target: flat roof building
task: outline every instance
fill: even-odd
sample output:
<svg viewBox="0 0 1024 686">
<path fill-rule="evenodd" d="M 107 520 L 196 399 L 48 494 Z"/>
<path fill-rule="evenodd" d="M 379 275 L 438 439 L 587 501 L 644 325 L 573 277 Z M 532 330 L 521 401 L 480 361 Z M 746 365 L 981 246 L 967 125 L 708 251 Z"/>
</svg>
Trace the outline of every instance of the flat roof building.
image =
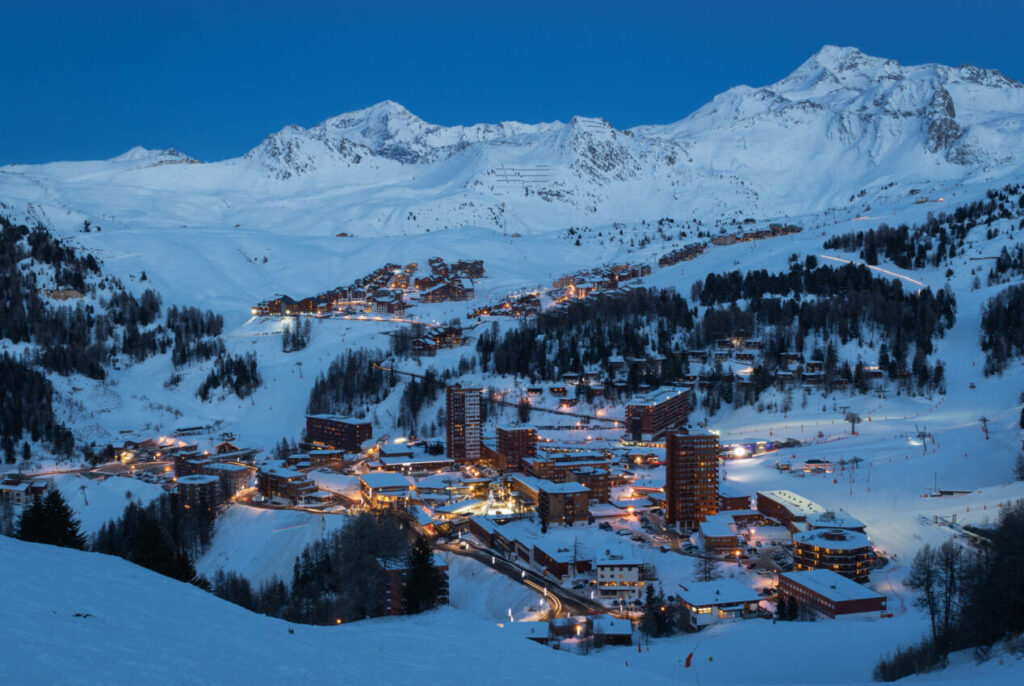
<svg viewBox="0 0 1024 686">
<path fill-rule="evenodd" d="M 706 431 L 690 433 L 684 430 L 668 432 L 666 436 L 666 524 L 694 530 L 707 516 L 718 514 L 718 436 Z"/>
<path fill-rule="evenodd" d="M 815 529 L 793 535 L 794 570 L 828 569 L 859 583 L 866 583 L 875 560 L 873 549 L 866 535 L 858 531 L 839 529 Z"/>
<path fill-rule="evenodd" d="M 822 514 L 827 511 L 820 505 L 789 490 L 757 491 L 756 499 L 757 509 L 764 515 L 777 521 L 794 533 L 808 528 L 807 521 L 808 517 Z"/>
<path fill-rule="evenodd" d="M 481 388 L 466 388 L 456 385 L 446 389 L 446 440 L 447 456 L 459 464 L 477 462 L 481 457 Z"/>
<path fill-rule="evenodd" d="M 843 615 L 882 612 L 886 610 L 887 597 L 832 571 L 825 569 L 780 573 L 778 586 L 780 599 L 791 598 L 796 601 L 798 607 L 807 607 L 827 617 L 833 618 Z"/>
<path fill-rule="evenodd" d="M 350 453 L 358 453 L 362 443 L 372 437 L 372 424 L 366 420 L 346 418 L 335 415 L 320 415 L 307 415 L 306 420 L 306 440 L 313 444 L 343 450 Z"/>
<path fill-rule="evenodd" d="M 667 430 L 681 427 L 686 423 L 690 409 L 690 391 L 664 387 L 644 398 L 634 400 L 627 404 L 625 414 L 627 436 L 636 441 L 651 441 L 664 435 Z"/>
</svg>

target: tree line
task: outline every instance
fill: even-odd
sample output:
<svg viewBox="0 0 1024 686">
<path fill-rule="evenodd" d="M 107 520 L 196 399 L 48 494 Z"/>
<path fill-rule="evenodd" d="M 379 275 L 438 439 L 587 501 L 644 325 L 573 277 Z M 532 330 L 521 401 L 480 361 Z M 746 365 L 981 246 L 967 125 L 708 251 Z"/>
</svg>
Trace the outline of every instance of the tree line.
<svg viewBox="0 0 1024 686">
<path fill-rule="evenodd" d="M 958 541 L 951 540 L 937 547 L 927 545 L 915 555 L 906 583 L 916 591 L 915 605 L 925 611 L 929 620 L 929 631 L 919 644 L 900 648 L 877 664 L 874 671 L 875 680 L 891 681 L 946 665 L 950 652 L 972 648 L 984 658 L 997 642 L 1020 635 L 1024 628 L 1024 503 L 1018 502 L 1003 509 L 998 525 L 982 532 L 989 542 L 976 548 L 966 548 Z"/>
<path fill-rule="evenodd" d="M 212 391 L 219 389 L 232 393 L 239 398 L 247 398 L 262 384 L 262 378 L 258 370 L 257 356 L 250 352 L 243 355 L 224 354 L 216 359 L 211 370 L 197 390 L 197 396 L 205 402 L 210 399 Z"/>
<path fill-rule="evenodd" d="M 789 270 L 772 274 L 765 270 L 711 274 L 694 284 L 691 296 L 700 306 L 693 307 L 675 290 L 637 289 L 589 298 L 548 311 L 500 335 L 496 325 L 479 336 L 476 347 L 482 370 L 536 380 L 559 380 L 564 373 L 600 372 L 607 395 L 615 395 L 613 358 L 624 364 L 626 390 L 635 391 L 642 382 L 655 385 L 680 381 L 690 362 L 688 350 L 707 350 L 720 340 L 738 336 L 762 338 L 762 352 L 744 389 L 735 395 L 732 374 L 717 363 L 708 364 L 703 401 L 712 413 L 724 402 L 754 403 L 766 389 L 782 382 L 776 373 L 786 370 L 781 353 L 796 352 L 824 364 L 823 388 L 827 394 L 837 385 L 866 393 L 870 386 L 867 368 L 877 366 L 906 390 L 945 390 L 945 369 L 941 361 L 930 361 L 934 344 L 956 320 L 956 301 L 946 289 L 907 292 L 899 281 L 877 278 L 863 265 L 820 266 L 812 255 L 803 264 L 793 258 Z M 843 360 L 838 347 L 853 341 L 865 348 L 878 344 L 878 359 Z M 588 388 L 584 383 L 577 390 L 586 397 Z"/>
<path fill-rule="evenodd" d="M 377 616 L 386 613 L 390 587 L 386 565 L 405 569 L 401 601 L 409 614 L 430 610 L 440 602 L 444 586 L 440 571 L 433 565 L 433 553 L 429 542 L 421 536 L 412 536 L 407 519 L 398 513 L 380 516 L 364 513 L 349 519 L 343 528 L 307 546 L 294 562 L 291 584 L 276 577 L 256 588 L 243 576 L 232 572 L 217 571 L 212 581 L 213 592 L 224 599 L 256 612 L 298 623 L 329 625 Z"/>
<path fill-rule="evenodd" d="M 1010 184 L 999 190 L 992 189 L 986 192 L 986 198 L 959 206 L 951 212 L 930 213 L 924 223 L 911 226 L 904 224 L 894 228 L 882 223 L 875 229 L 847 233 L 829 238 L 824 244 L 825 248 L 858 253 L 868 265 L 877 265 L 881 257 L 904 269 L 919 269 L 929 266 L 937 267 L 946 260 L 954 257 L 966 248 L 969 231 L 980 224 L 990 226 L 999 219 L 1010 219 L 1024 215 L 1024 197 L 1019 184 Z M 989 228 L 985 237 L 990 240 L 998 234 L 998 230 Z M 1023 219 L 1019 228 L 1024 228 Z"/>
<path fill-rule="evenodd" d="M 318 376 L 312 387 L 307 408 L 308 414 L 339 414 L 345 416 L 361 417 L 366 415 L 370 405 L 376 405 L 384 400 L 396 383 L 395 374 L 377 368 L 372 364 L 380 358 L 380 352 L 367 349 L 347 350 L 335 358 L 326 370 Z"/>
<path fill-rule="evenodd" d="M 988 300 L 983 308 L 981 322 L 981 347 L 986 356 L 984 371 L 985 375 L 1000 374 L 1007 366 L 1010 360 L 1024 355 L 1024 285 L 1018 285 L 1008 287 Z"/>
</svg>

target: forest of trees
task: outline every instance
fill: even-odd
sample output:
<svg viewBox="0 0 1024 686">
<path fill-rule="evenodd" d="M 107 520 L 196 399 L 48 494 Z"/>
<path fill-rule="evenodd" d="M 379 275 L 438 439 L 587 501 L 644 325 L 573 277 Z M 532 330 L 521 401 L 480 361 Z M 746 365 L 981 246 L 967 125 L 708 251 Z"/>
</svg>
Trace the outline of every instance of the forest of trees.
<svg viewBox="0 0 1024 686">
<path fill-rule="evenodd" d="M 71 431 L 59 422 L 53 411 L 53 385 L 45 376 L 24 359 L 20 360 L 5 352 L 0 355 L 0 378 L 3 382 L 0 386 L 0 445 L 5 463 L 13 464 L 19 455 L 16 451 L 23 438 L 29 438 L 33 442 L 42 442 L 58 455 L 69 456 L 74 449 L 74 437 Z"/>
<path fill-rule="evenodd" d="M 293 352 L 301 350 L 305 348 L 309 341 L 311 336 L 311 320 L 305 317 L 301 322 L 297 321 L 293 324 L 289 323 L 285 323 L 282 333 L 282 352 Z"/>
<path fill-rule="evenodd" d="M 175 367 L 216 357 L 220 359 L 201 389 L 204 394 L 221 385 L 245 397 L 259 382 L 254 359 L 226 356 L 222 339 L 223 317 L 192 307 L 168 309 L 165 323 L 160 321 L 161 297 L 151 289 L 136 297 L 115 279 L 103 275 L 100 263 L 90 254 L 81 255 L 40 225 L 30 229 L 0 217 L 0 338 L 34 345 L 21 359 L 5 353 L 0 358 L 0 372 L 6 383 L 0 391 L 0 443 L 6 462 L 14 462 L 16 448 L 25 439 L 44 444 L 57 455 L 69 456 L 74 448 L 74 435 L 54 418 L 52 407 L 53 387 L 34 367 L 64 376 L 76 374 L 103 381 L 118 358 L 134 363 L 169 350 Z M 76 290 L 81 296 L 59 301 L 43 296 L 46 289 Z M 20 449 L 27 453 L 27 442 Z"/>
<path fill-rule="evenodd" d="M 333 360 L 327 370 L 318 376 L 312 388 L 307 409 L 308 414 L 336 413 L 344 416 L 365 417 L 369 405 L 382 402 L 396 383 L 395 374 L 375 368 L 372 364 L 380 359 L 379 351 L 363 349 L 347 351 Z"/>
<path fill-rule="evenodd" d="M 986 199 L 959 206 L 950 213 L 929 214 L 925 224 L 911 226 L 903 225 L 893 228 L 883 223 L 875 229 L 844 234 L 830 238 L 824 244 L 825 248 L 852 252 L 857 251 L 866 264 L 877 265 L 881 257 L 904 269 L 920 269 L 928 266 L 937 267 L 946 259 L 954 257 L 965 249 L 970 230 L 981 224 L 989 226 L 999 219 L 1009 219 L 1024 215 L 1024 196 L 1019 185 L 1013 184 L 998 190 L 988 190 Z M 998 235 L 997 230 L 989 228 L 985 237 L 990 239 Z M 1024 227 L 1024 219 L 1019 228 Z"/>
<path fill-rule="evenodd" d="M 981 322 L 981 347 L 986 356 L 984 370 L 985 376 L 1001 373 L 1006 367 L 1011 359 L 1024 355 L 1024 285 L 1018 284 L 1007 288 L 987 301 L 983 308 Z"/>
<path fill-rule="evenodd" d="M 225 351 L 224 343 L 219 337 L 223 329 L 223 317 L 209 310 L 204 312 L 194 307 L 177 308 L 173 306 L 167 311 L 166 326 L 173 335 L 172 364 L 177 367 L 223 355 Z"/>
<path fill-rule="evenodd" d="M 193 563 L 209 546 L 212 534 L 212 516 L 189 512 L 178 506 L 175 495 L 165 494 L 144 506 L 130 499 L 121 517 L 103 525 L 93 538 L 91 547 L 93 551 L 120 557 L 177 580 L 196 584 L 205 588 L 209 585 L 197 574 Z"/>
<path fill-rule="evenodd" d="M 874 672 L 875 680 L 890 681 L 943 666 L 952 651 L 973 649 L 983 658 L 997 642 L 1020 635 L 1024 628 L 1024 505 L 1019 503 L 1003 508 L 998 526 L 984 532 L 992 543 L 976 548 L 965 548 L 957 541 L 948 541 L 937 548 L 927 545 L 918 552 L 913 561 L 907 581 L 907 585 L 918 592 L 914 603 L 926 612 L 929 622 L 929 633 L 918 645 L 901 648 L 878 664 Z"/>
<path fill-rule="evenodd" d="M 247 398 L 261 385 L 262 380 L 258 370 L 257 359 L 255 353 L 247 353 L 243 355 L 236 355 L 228 354 L 218 357 L 215 361 L 212 369 L 197 390 L 197 395 L 202 401 L 210 400 L 211 392 L 217 389 L 223 389 L 232 393 L 241 398 Z"/>
<path fill-rule="evenodd" d="M 411 527 L 401 514 L 379 516 L 364 513 L 348 519 L 345 527 L 310 545 L 295 559 L 291 584 L 275 578 L 255 589 L 243 576 L 231 573 L 217 572 L 212 581 L 213 592 L 223 598 L 253 611 L 294 622 L 325 625 L 358 620 L 383 614 L 389 581 L 381 563 L 391 559 L 407 569 L 404 602 L 410 614 L 436 607 L 442 590 L 443 579 L 432 563 L 433 554 L 429 543 L 421 537 L 410 538 Z"/>
<path fill-rule="evenodd" d="M 824 391 L 830 392 L 835 382 L 863 393 L 869 389 L 864 367 L 876 364 L 908 390 L 944 390 L 945 372 L 942 362 L 928 363 L 934 343 L 955 322 L 956 302 L 947 290 L 908 292 L 898 281 L 877 278 L 864 265 L 818 266 L 813 256 L 803 264 L 793 260 L 788 271 L 773 274 L 763 271 L 712 274 L 694 284 L 691 297 L 702 307 L 692 307 L 674 290 L 638 289 L 586 299 L 543 314 L 499 336 L 497 326 L 482 334 L 476 343 L 482 369 L 537 380 L 557 380 L 566 372 L 598 371 L 604 374 L 606 394 L 613 390 L 611 358 L 659 358 L 660 372 L 631 368 L 625 384 L 634 390 L 641 381 L 653 385 L 678 381 L 687 362 L 686 350 L 706 350 L 718 340 L 739 334 L 763 338 L 762 360 L 754 366 L 751 388 L 736 397 L 726 371 L 714 364 L 704 402 L 713 413 L 722 402 L 755 403 L 761 393 L 772 385 L 782 352 L 797 351 L 824 362 Z M 864 350 L 877 345 L 877 359 L 843 360 L 837 349 L 853 340 Z"/>
</svg>

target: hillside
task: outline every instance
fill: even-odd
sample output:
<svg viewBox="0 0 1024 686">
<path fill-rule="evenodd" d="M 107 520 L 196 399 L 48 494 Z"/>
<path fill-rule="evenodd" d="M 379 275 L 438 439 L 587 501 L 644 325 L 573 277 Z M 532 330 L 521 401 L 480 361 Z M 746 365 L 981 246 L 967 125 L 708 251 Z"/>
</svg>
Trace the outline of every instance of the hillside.
<svg viewBox="0 0 1024 686">
<path fill-rule="evenodd" d="M 554 652 L 520 638 L 510 641 L 501 628 L 449 608 L 413 618 L 377 619 L 351 625 L 327 628 L 295 625 L 251 613 L 186 584 L 178 583 L 114 557 L 25 543 L 0 536 L 0 575 L 4 580 L 3 622 L 0 626 L 0 656 L 7 684 L 52 683 L 77 684 L 176 684 L 194 682 L 213 684 L 274 683 L 296 684 L 314 681 L 414 684 L 449 679 L 453 666 L 468 674 L 487 674 L 489 684 L 542 682 L 553 674 L 581 668 L 599 683 L 615 683 L 630 677 L 624 667 L 587 663 L 584 659 Z M 509 669 L 492 670 L 495 655 L 500 652 Z"/>
<path fill-rule="evenodd" d="M 0 625 L 0 656 L 7 684 L 53 683 L 74 684 L 179 684 L 186 681 L 213 684 L 275 683 L 296 684 L 319 680 L 411 684 L 450 679 L 453 667 L 463 674 L 486 675 L 488 684 L 544 683 L 561 674 L 589 684 L 617 684 L 641 675 L 646 683 L 695 683 L 701 671 L 701 683 L 765 682 L 738 660 L 728 660 L 729 649 L 693 646 L 692 637 L 656 643 L 652 651 L 638 656 L 632 648 L 611 649 L 586 658 L 542 648 L 522 638 L 522 632 L 505 629 L 451 608 L 409 618 L 383 618 L 340 627 L 306 627 L 252 614 L 189 585 L 178 583 L 116 558 L 0 538 L 0 575 L 4 580 L 3 621 Z M 957 656 L 950 669 L 910 680 L 914 683 L 972 683 L 981 678 L 992 685 L 1017 683 L 1024 671 L 1022 664 L 1012 657 L 975 666 L 967 656 Z M 677 663 L 693 647 L 703 654 L 718 652 L 718 663 L 683 671 Z M 784 636 L 796 641 L 798 629 L 809 641 L 812 625 L 790 625 Z M 788 683 L 818 683 L 813 674 L 803 673 L 805 681 L 782 669 Z M 494 669 L 494 656 L 501 655 L 504 668 Z M 832 662 L 828 655 L 821 655 L 823 668 Z"/>
</svg>

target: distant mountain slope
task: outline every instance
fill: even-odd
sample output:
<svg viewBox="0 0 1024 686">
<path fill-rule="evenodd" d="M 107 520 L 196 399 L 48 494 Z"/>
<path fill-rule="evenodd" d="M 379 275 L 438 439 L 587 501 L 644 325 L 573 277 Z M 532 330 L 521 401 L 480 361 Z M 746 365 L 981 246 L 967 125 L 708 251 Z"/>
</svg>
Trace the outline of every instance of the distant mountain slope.
<svg viewBox="0 0 1024 686">
<path fill-rule="evenodd" d="M 742 214 L 770 218 L 846 206 L 854 195 L 869 203 L 879 195 L 904 195 L 912 187 L 936 192 L 965 181 L 999 181 L 1016 176 L 1024 158 L 1024 86 L 996 71 L 971 66 L 907 65 L 828 45 L 782 80 L 759 89 L 741 85 L 726 91 L 689 116 L 673 124 L 617 130 L 601 119 L 575 117 L 567 123 L 522 124 L 513 122 L 448 127 L 430 124 L 392 101 L 330 118 L 308 129 L 292 125 L 272 134 L 241 158 L 201 164 L 176 151 L 146 151 L 138 147 L 105 162 L 69 162 L 0 168 L 0 201 L 39 212 L 70 214 L 112 224 L 132 222 L 161 227 L 240 225 L 290 233 L 329 235 L 342 231 L 364 236 L 407 233 L 475 225 L 525 232 L 669 217 L 734 218 Z"/>
</svg>

